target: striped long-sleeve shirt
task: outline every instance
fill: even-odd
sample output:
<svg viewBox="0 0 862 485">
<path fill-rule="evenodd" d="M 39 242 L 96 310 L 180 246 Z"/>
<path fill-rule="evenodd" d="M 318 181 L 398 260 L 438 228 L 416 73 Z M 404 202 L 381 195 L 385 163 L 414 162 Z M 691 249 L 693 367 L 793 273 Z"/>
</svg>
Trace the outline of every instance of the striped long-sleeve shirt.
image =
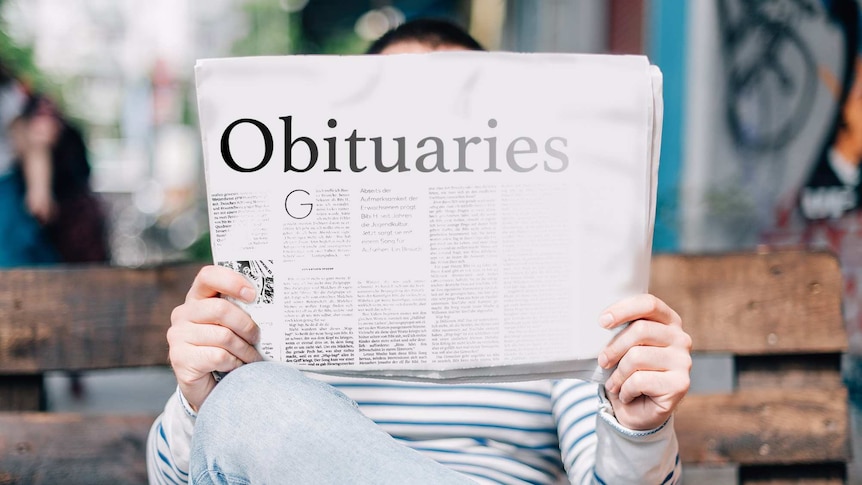
<svg viewBox="0 0 862 485">
<path fill-rule="evenodd" d="M 671 420 L 658 429 L 638 432 L 625 429 L 615 420 L 609 403 L 599 395 L 596 384 L 576 380 L 538 381 L 515 383 L 446 385 L 314 376 L 331 384 L 356 401 L 361 411 L 397 440 L 480 483 L 528 484 L 589 483 L 676 483 L 680 474 L 677 446 Z M 153 425 L 148 445 L 148 467 L 151 483 L 184 483 L 188 481 L 189 445 L 196 417 L 179 392 L 167 404 L 164 412 Z"/>
</svg>

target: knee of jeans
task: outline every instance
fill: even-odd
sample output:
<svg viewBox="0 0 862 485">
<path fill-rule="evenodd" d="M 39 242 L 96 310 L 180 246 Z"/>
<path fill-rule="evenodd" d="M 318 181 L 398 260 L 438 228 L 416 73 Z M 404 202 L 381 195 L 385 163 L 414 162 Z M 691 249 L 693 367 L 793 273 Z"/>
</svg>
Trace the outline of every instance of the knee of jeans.
<svg viewBox="0 0 862 485">
<path fill-rule="evenodd" d="M 241 366 L 225 375 L 215 388 L 212 394 L 218 398 L 226 394 L 229 399 L 232 394 L 240 393 L 247 399 L 263 398 L 272 395 L 273 387 L 279 388 L 283 386 L 292 387 L 294 382 L 307 379 L 303 374 L 291 366 L 276 362 L 256 362 Z"/>
<path fill-rule="evenodd" d="M 300 404 L 304 401 L 316 402 L 322 399 L 337 398 L 355 407 L 356 405 L 352 400 L 333 387 L 318 380 L 308 377 L 290 365 L 277 362 L 256 362 L 239 367 L 225 376 L 212 393 L 219 399 L 235 400 L 237 395 L 250 406 L 257 408 L 256 404 L 270 407 L 277 403 L 291 403 Z"/>
<path fill-rule="evenodd" d="M 289 366 L 283 364 L 271 362 L 259 362 L 244 365 L 227 374 L 214 388 L 201 407 L 199 418 L 219 418 L 224 412 L 230 420 L 241 419 L 241 409 L 255 410 L 260 412 L 268 407 L 273 407 L 280 393 L 296 393 L 295 389 L 302 386 L 300 381 L 306 379 L 300 372 Z"/>
<path fill-rule="evenodd" d="M 264 445 L 267 436 L 302 436 L 315 431 L 309 428 L 336 410 L 356 409 L 355 403 L 330 386 L 307 377 L 292 367 L 279 363 L 262 362 L 245 365 L 229 373 L 216 387 L 200 408 L 193 439 L 203 445 L 237 447 L 240 451 Z"/>
</svg>

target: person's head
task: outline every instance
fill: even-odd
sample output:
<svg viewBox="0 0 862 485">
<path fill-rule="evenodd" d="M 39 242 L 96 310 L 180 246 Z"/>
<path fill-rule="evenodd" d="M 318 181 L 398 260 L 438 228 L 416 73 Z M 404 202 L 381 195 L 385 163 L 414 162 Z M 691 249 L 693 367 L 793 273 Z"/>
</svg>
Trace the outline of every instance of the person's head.
<svg viewBox="0 0 862 485">
<path fill-rule="evenodd" d="M 387 32 L 373 43 L 365 53 L 370 54 L 383 54 L 416 53 L 446 50 L 484 50 L 480 44 L 468 33 L 460 27 L 448 21 L 435 19 L 417 19 L 405 23 Z"/>
<path fill-rule="evenodd" d="M 59 109 L 53 101 L 44 95 L 37 93 L 33 93 L 28 98 L 22 109 L 21 116 L 26 119 L 30 119 L 41 116 L 49 116 L 57 118 L 60 118 L 60 114 Z"/>
</svg>

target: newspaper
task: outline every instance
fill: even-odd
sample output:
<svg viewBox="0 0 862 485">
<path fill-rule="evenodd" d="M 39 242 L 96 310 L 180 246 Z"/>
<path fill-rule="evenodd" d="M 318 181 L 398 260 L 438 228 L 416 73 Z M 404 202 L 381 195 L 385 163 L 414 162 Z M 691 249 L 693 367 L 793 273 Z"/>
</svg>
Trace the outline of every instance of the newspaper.
<svg viewBox="0 0 862 485">
<path fill-rule="evenodd" d="M 243 273 L 259 289 L 256 302 L 243 306 L 262 329 L 259 351 L 268 359 L 290 362 L 308 372 L 415 380 L 466 381 L 524 380 L 554 376 L 604 380 L 595 358 L 614 334 L 597 324 L 601 310 L 620 298 L 647 290 L 662 112 L 661 73 L 642 56 L 440 52 L 427 54 L 372 56 L 291 56 L 199 60 L 195 69 L 214 261 Z"/>
</svg>

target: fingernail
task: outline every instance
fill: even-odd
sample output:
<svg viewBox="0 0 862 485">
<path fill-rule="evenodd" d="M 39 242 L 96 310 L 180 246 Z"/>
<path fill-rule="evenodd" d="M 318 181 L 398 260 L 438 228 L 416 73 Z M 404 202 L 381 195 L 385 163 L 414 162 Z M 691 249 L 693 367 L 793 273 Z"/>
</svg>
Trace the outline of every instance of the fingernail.
<svg viewBox="0 0 862 485">
<path fill-rule="evenodd" d="M 614 323 L 614 318 L 612 314 L 610 313 L 604 313 L 599 317 L 599 322 L 602 327 L 607 328 Z"/>
<path fill-rule="evenodd" d="M 607 368 L 606 367 L 608 363 L 608 358 L 604 352 L 602 352 L 597 356 L 598 365 L 603 368 Z"/>
<path fill-rule="evenodd" d="M 256 296 L 255 291 L 248 287 L 243 287 L 240 292 L 240 295 L 243 300 L 249 303 L 254 302 Z"/>
</svg>

